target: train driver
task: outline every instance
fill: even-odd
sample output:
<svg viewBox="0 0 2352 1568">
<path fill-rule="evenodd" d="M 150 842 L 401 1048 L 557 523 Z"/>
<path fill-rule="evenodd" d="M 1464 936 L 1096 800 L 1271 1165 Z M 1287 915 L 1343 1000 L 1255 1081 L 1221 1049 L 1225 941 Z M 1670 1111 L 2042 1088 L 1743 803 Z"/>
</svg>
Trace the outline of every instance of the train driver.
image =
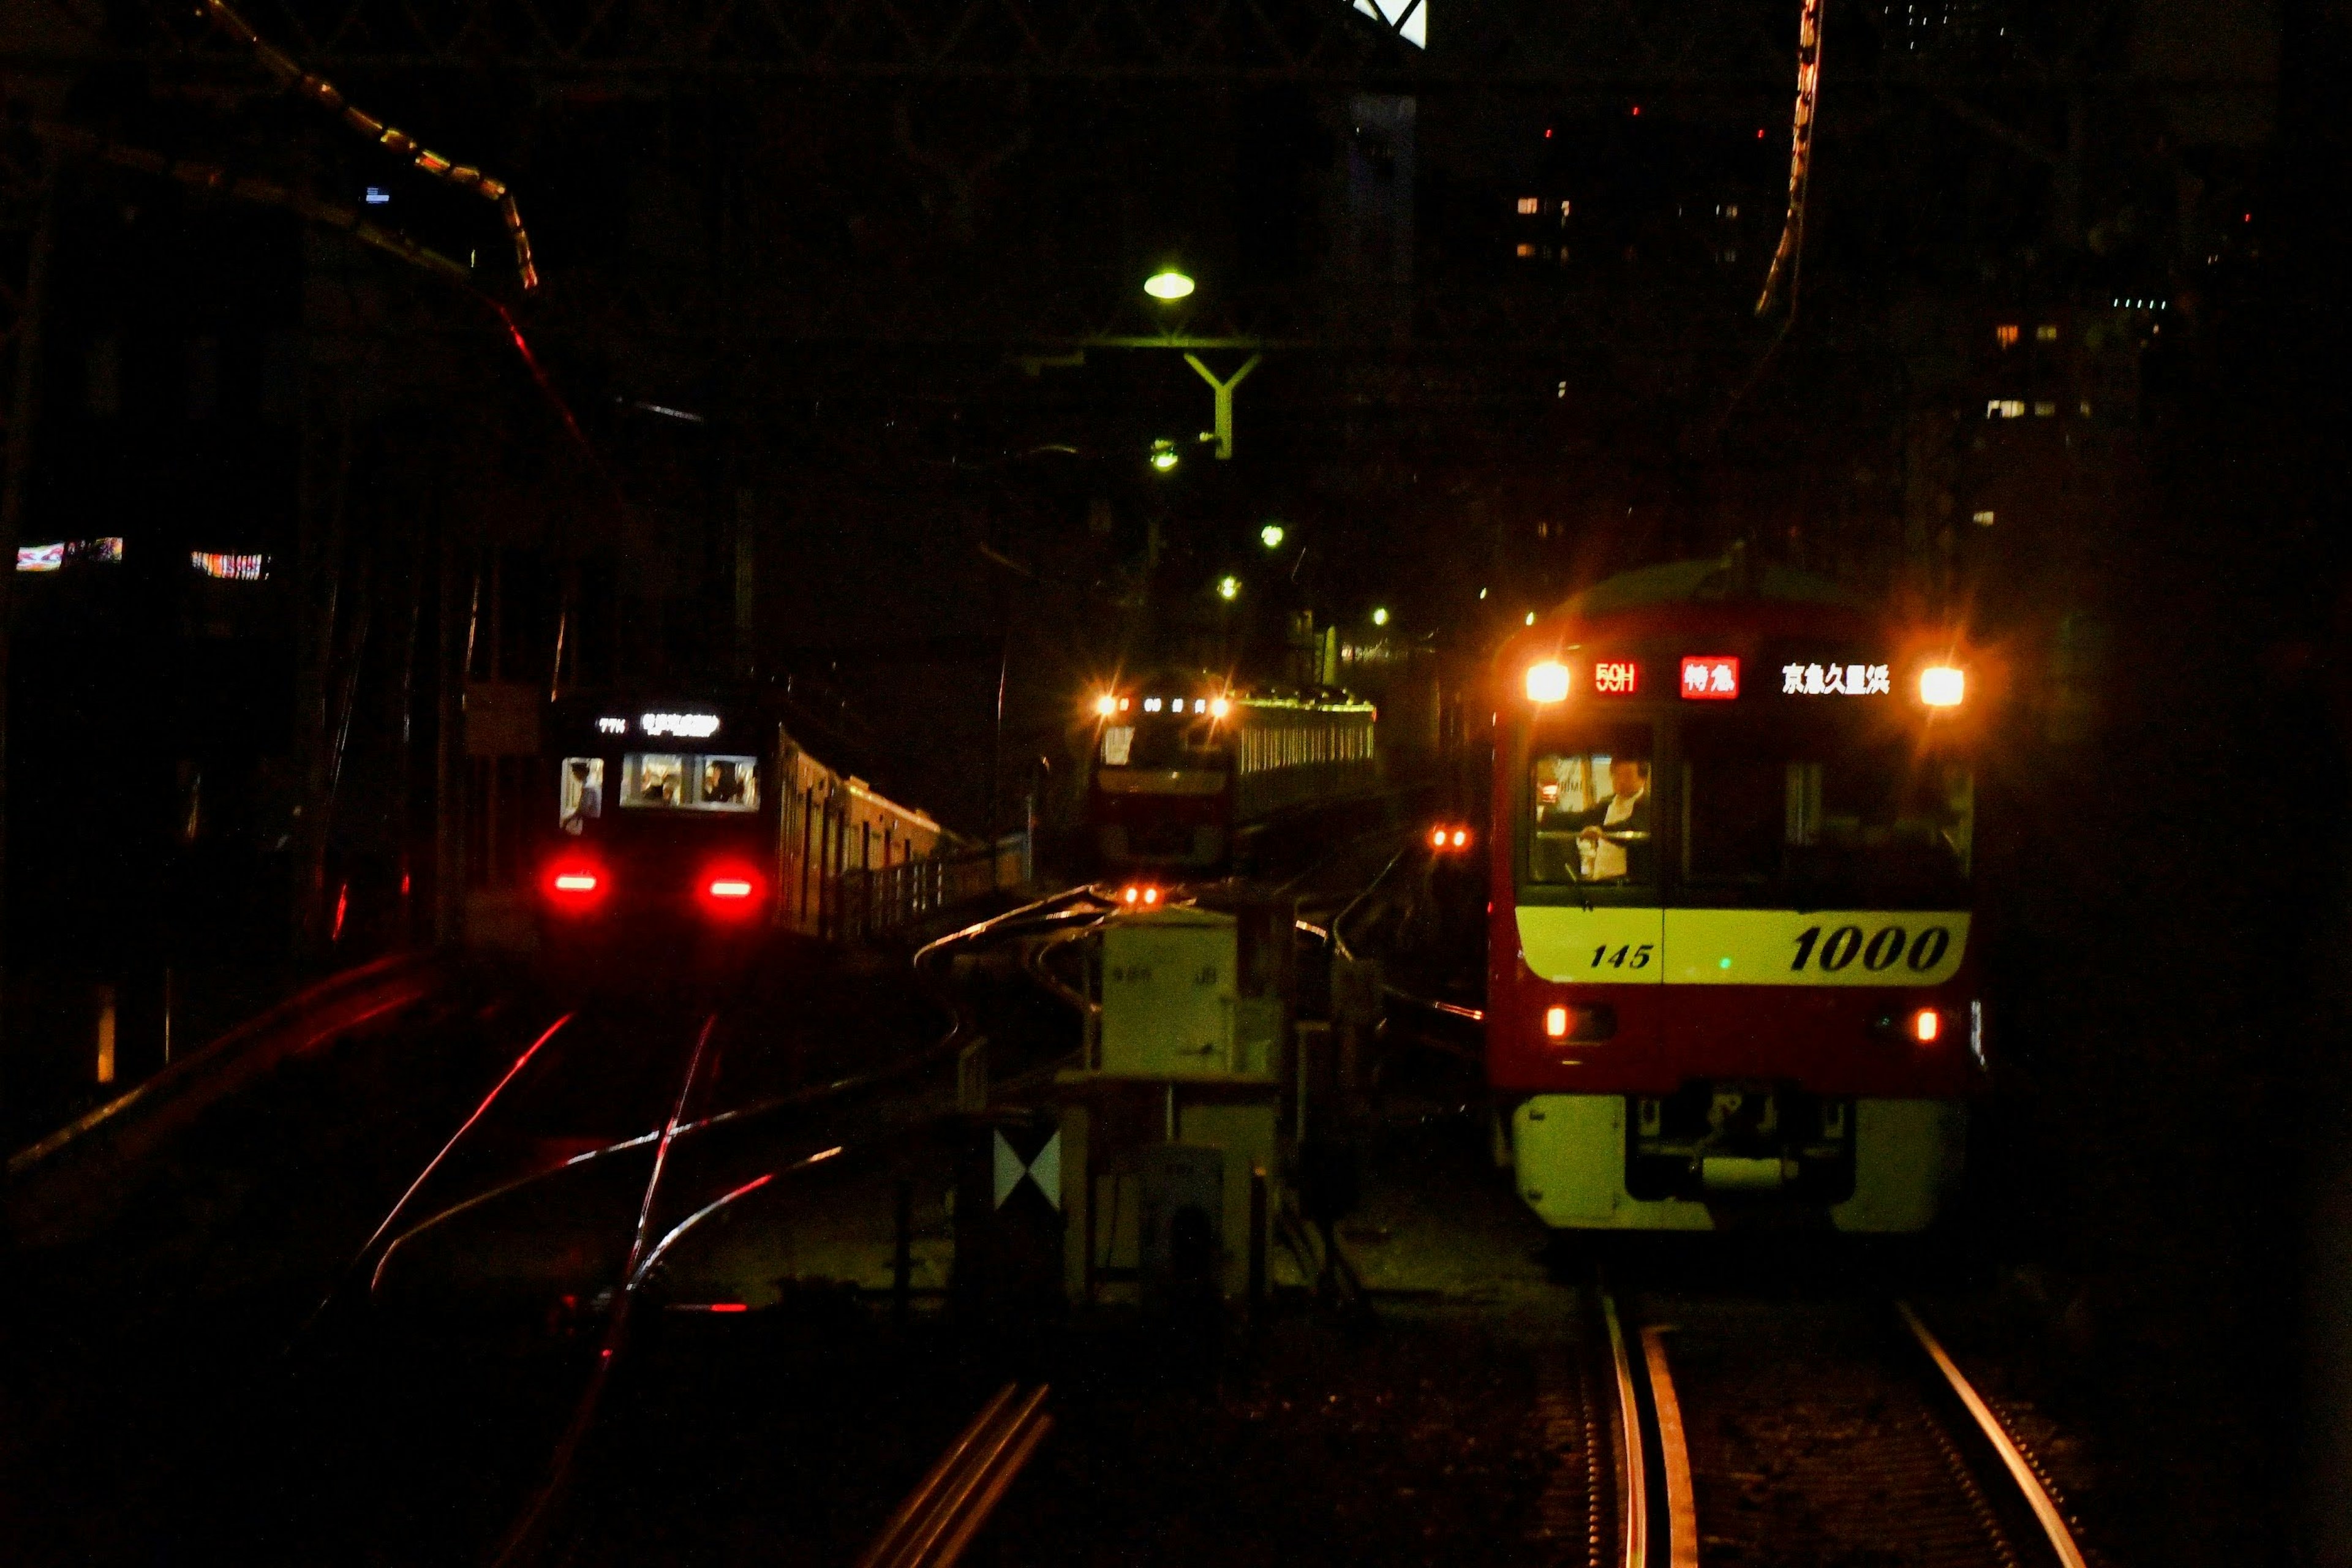
<svg viewBox="0 0 2352 1568">
<path fill-rule="evenodd" d="M 1609 767 L 1612 793 L 1577 816 L 1581 825 L 1579 839 L 1588 860 L 1588 880 L 1648 879 L 1651 803 L 1647 763 L 1634 758 L 1612 758 Z"/>
</svg>

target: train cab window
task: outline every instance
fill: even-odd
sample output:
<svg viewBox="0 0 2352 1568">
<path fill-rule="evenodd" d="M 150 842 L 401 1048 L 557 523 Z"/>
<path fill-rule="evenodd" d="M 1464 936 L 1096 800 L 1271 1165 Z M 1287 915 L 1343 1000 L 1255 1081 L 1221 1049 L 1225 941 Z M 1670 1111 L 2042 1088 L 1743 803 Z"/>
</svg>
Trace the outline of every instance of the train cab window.
<svg viewBox="0 0 2352 1568">
<path fill-rule="evenodd" d="M 622 806 L 635 809 L 677 809 L 716 812 L 755 812 L 759 806 L 758 760 L 752 756 L 668 753 L 629 753 L 623 758 Z"/>
<path fill-rule="evenodd" d="M 700 777 L 695 804 L 706 809 L 747 812 L 757 811 L 759 801 L 756 759 L 747 756 L 705 755 L 698 759 Z"/>
<path fill-rule="evenodd" d="M 1128 765 L 1135 732 L 1134 726 L 1113 725 L 1105 728 L 1102 740 L 1102 762 L 1105 766 L 1122 767 Z"/>
<path fill-rule="evenodd" d="M 1539 746 L 1531 764 L 1529 880 L 1540 884 L 1581 884 L 1615 887 L 1647 885 L 1655 879 L 1652 831 L 1652 735 L 1647 725 L 1612 725 L 1571 736 L 1563 743 Z"/>
<path fill-rule="evenodd" d="M 630 753 L 624 758 L 622 806 L 637 808 L 683 805 L 688 776 L 685 756 L 676 753 Z"/>
<path fill-rule="evenodd" d="M 1974 809 L 1973 775 L 1951 759 L 1919 758 L 1906 745 L 1865 743 L 1831 734 L 1778 734 L 1736 723 L 1686 729 L 1682 798 L 1684 879 L 1696 889 L 1799 900 L 1808 904 L 1935 903 L 1960 896 L 1971 872 Z"/>
<path fill-rule="evenodd" d="M 583 832 L 585 821 L 601 817 L 604 795 L 604 759 L 600 757 L 575 757 L 564 759 L 560 788 L 559 821 L 563 832 L 577 837 Z"/>
</svg>

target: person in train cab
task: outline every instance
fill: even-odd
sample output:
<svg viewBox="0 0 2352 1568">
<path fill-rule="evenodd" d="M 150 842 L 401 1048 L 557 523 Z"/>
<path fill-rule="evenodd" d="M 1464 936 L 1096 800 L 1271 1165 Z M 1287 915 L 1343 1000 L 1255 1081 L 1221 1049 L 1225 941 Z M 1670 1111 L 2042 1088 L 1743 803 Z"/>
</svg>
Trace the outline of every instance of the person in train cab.
<svg viewBox="0 0 2352 1568">
<path fill-rule="evenodd" d="M 1611 794 L 1575 816 L 1580 826 L 1579 837 L 1590 853 L 1590 880 L 1648 880 L 1651 806 L 1647 763 L 1630 758 L 1614 758 L 1610 763 Z"/>
<path fill-rule="evenodd" d="M 585 819 L 601 816 L 601 789 L 591 774 L 591 763 L 586 759 L 573 759 L 569 763 L 572 779 L 572 809 L 563 819 L 561 826 L 565 833 L 576 837 L 583 832 Z"/>
</svg>

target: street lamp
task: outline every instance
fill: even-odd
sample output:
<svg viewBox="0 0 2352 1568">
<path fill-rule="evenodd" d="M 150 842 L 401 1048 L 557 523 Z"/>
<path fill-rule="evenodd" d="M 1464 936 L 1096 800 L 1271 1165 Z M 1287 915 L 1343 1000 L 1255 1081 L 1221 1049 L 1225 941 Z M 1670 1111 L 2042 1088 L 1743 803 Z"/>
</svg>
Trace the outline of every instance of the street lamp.
<svg viewBox="0 0 2352 1568">
<path fill-rule="evenodd" d="M 1279 550 L 1286 536 L 1286 530 L 1280 522 L 1269 521 L 1261 529 L 1259 536 L 1265 547 L 1269 551 Z"/>
<path fill-rule="evenodd" d="M 1238 577 L 1227 575 L 1221 579 L 1217 584 L 1217 591 L 1220 597 L 1226 601 L 1234 601 L 1237 596 L 1241 586 Z"/>
<path fill-rule="evenodd" d="M 1143 284 L 1144 291 L 1156 300 L 1169 303 L 1187 298 L 1194 292 L 1195 283 L 1190 276 L 1171 268 L 1162 270 L 1149 278 Z"/>
</svg>

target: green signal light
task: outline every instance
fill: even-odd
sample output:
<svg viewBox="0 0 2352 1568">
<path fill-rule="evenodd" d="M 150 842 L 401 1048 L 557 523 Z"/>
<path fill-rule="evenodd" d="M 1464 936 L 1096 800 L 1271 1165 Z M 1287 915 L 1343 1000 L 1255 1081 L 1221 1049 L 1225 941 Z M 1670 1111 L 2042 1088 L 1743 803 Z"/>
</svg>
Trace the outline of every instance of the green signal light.
<svg viewBox="0 0 2352 1568">
<path fill-rule="evenodd" d="M 1153 441 L 1149 461 L 1155 470 L 1163 474 L 1171 471 L 1179 465 L 1181 458 L 1173 442 L 1165 438 Z"/>
<path fill-rule="evenodd" d="M 1146 280 L 1143 287 L 1147 294 L 1157 300 L 1172 302 L 1191 296 L 1195 290 L 1195 281 L 1190 277 L 1171 268 L 1155 274 Z"/>
<path fill-rule="evenodd" d="M 1237 577 L 1227 575 L 1220 580 L 1217 585 L 1217 591 L 1220 597 L 1227 602 L 1237 598 L 1241 584 Z"/>
<path fill-rule="evenodd" d="M 1384 626 L 1388 624 L 1390 617 L 1389 611 L 1384 607 L 1376 607 L 1371 614 L 1371 622 L 1376 626 Z"/>
<path fill-rule="evenodd" d="M 1279 522 L 1269 522 L 1261 529 L 1259 536 L 1265 547 L 1270 551 L 1279 549 L 1286 537 L 1286 529 Z"/>
</svg>

